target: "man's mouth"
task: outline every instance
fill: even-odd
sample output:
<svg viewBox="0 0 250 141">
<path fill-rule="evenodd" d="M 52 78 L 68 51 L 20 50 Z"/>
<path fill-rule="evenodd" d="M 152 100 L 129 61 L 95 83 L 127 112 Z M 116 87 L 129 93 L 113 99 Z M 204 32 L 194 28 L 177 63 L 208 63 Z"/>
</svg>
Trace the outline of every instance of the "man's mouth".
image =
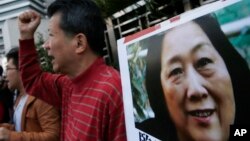
<svg viewBox="0 0 250 141">
<path fill-rule="evenodd" d="M 202 110 L 197 110 L 189 111 L 188 113 L 192 116 L 204 118 L 211 116 L 214 112 L 216 110 L 212 109 L 206 109 Z"/>
<path fill-rule="evenodd" d="M 49 55 L 48 58 L 49 56 L 49 60 L 51 60 L 51 63 L 55 58 L 53 56 Z"/>
<path fill-rule="evenodd" d="M 50 59 L 54 59 L 54 57 L 50 55 L 49 57 Z"/>
</svg>

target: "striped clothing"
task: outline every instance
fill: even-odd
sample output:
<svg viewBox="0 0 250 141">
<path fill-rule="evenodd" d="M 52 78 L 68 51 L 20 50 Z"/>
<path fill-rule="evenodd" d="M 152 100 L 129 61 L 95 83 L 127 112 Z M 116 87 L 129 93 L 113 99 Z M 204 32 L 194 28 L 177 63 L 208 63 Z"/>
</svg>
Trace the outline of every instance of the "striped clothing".
<svg viewBox="0 0 250 141">
<path fill-rule="evenodd" d="M 28 93 L 32 94 L 36 94 L 35 96 L 40 98 L 53 105 L 61 109 L 62 113 L 62 119 L 61 140 L 70 141 L 126 141 L 124 114 L 121 90 L 121 86 L 119 73 L 114 69 L 105 65 L 105 64 L 102 58 L 98 58 L 86 71 L 75 78 L 73 80 L 64 75 L 46 73 L 41 71 L 39 64 L 37 60 L 37 56 L 34 45 L 34 39 L 30 40 L 20 40 L 20 52 L 19 56 L 21 76 L 25 87 Z"/>
</svg>

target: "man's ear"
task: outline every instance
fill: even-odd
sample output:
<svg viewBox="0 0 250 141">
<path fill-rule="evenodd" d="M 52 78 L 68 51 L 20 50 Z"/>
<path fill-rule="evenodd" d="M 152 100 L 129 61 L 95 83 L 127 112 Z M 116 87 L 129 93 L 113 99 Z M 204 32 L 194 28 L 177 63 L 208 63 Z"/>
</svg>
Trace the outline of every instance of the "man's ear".
<svg viewBox="0 0 250 141">
<path fill-rule="evenodd" d="M 86 36 L 82 33 L 80 33 L 75 36 L 77 45 L 76 46 L 76 51 L 75 49 L 76 53 L 81 53 L 85 51 L 87 47 L 87 40 Z"/>
</svg>

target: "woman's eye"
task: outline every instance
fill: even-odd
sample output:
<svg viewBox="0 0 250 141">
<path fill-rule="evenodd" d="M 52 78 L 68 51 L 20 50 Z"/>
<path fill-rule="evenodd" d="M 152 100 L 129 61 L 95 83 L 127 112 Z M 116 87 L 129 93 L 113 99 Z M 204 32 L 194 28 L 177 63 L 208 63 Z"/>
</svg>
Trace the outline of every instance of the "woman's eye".
<svg viewBox="0 0 250 141">
<path fill-rule="evenodd" d="M 174 76 L 175 76 L 179 75 L 183 73 L 183 70 L 180 68 L 176 68 L 174 69 L 170 72 L 169 77 Z"/>
<path fill-rule="evenodd" d="M 196 64 L 196 67 L 199 68 L 200 68 L 204 67 L 210 63 L 214 63 L 213 62 L 211 59 L 207 58 L 201 58 L 201 60 L 200 58 Z"/>
</svg>

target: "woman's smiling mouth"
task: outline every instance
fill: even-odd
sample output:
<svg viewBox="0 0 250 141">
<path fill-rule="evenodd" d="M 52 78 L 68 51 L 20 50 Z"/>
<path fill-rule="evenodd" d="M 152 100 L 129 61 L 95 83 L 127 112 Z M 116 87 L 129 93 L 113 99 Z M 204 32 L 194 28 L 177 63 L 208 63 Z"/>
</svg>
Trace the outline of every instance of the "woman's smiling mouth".
<svg viewBox="0 0 250 141">
<path fill-rule="evenodd" d="M 192 115 L 190 116 L 201 117 L 205 117 L 203 118 L 210 116 L 214 113 L 215 110 L 213 109 L 206 109 L 204 110 L 197 110 L 189 111 L 188 114 Z"/>
<path fill-rule="evenodd" d="M 206 126 L 210 124 L 211 124 L 212 120 L 212 118 L 216 110 L 214 109 L 196 109 L 198 110 L 193 110 L 188 112 L 188 114 L 191 118 L 191 119 L 195 121 L 200 125 Z"/>
</svg>

